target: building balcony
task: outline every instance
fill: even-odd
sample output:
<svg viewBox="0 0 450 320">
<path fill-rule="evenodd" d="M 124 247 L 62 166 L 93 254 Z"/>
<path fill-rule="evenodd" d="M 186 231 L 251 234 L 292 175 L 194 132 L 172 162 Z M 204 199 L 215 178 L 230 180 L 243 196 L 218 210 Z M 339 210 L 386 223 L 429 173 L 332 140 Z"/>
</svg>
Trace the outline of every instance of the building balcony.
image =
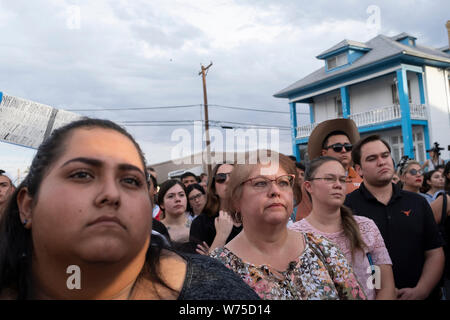
<svg viewBox="0 0 450 320">
<path fill-rule="evenodd" d="M 384 107 L 372 109 L 368 111 L 359 113 L 352 114 L 348 117 L 354 120 L 358 128 L 375 125 L 382 124 L 391 121 L 400 120 L 402 116 L 401 113 L 401 109 L 399 104 L 395 104 L 395 105 Z M 426 104 L 416 104 L 410 103 L 410 113 L 411 119 L 416 120 L 427 120 Z M 314 128 L 318 123 L 313 123 L 311 124 L 305 125 L 297 127 L 297 139 L 303 139 L 308 137 Z"/>
</svg>

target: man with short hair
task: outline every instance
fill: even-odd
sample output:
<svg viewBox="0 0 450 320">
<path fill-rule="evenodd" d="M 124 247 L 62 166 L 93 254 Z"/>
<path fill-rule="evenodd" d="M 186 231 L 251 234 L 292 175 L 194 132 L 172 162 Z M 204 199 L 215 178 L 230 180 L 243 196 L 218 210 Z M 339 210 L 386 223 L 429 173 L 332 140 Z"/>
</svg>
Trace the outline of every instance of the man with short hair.
<svg viewBox="0 0 450 320">
<path fill-rule="evenodd" d="M 190 172 L 186 172 L 182 174 L 180 178 L 181 180 L 181 181 L 185 187 L 189 186 L 191 184 L 199 183 L 196 175 Z"/>
<path fill-rule="evenodd" d="M 3 212 L 6 208 L 9 199 L 13 193 L 15 189 L 15 187 L 12 181 L 12 179 L 4 170 L 0 170 L 0 217 L 2 216 Z"/>
<path fill-rule="evenodd" d="M 352 162 L 351 154 L 352 146 L 359 140 L 360 136 L 356 125 L 354 121 L 350 119 L 332 119 L 320 123 L 314 128 L 309 137 L 308 144 L 308 151 L 309 159 L 312 160 L 321 156 L 330 156 L 339 160 L 344 167 L 347 173 L 346 192 L 349 193 L 358 188 L 362 179 L 351 166 Z M 308 216 L 312 209 L 311 201 L 307 195 L 302 185 L 302 199 L 300 203 L 295 209 L 296 213 L 295 221 L 298 221 Z"/>
<path fill-rule="evenodd" d="M 439 233 L 430 207 L 426 200 L 418 194 L 403 190 L 392 182 L 394 171 L 394 165 L 389 144 L 377 135 L 372 135 L 359 141 L 352 150 L 352 157 L 358 174 L 363 177 L 363 182 L 358 189 L 347 195 L 345 204 L 353 210 L 354 214 L 368 217 L 375 222 L 381 233 L 393 263 L 393 270 L 398 299 L 407 300 L 433 298 L 438 298 L 439 292 L 435 289 L 441 277 L 444 264 L 443 241 Z"/>
</svg>

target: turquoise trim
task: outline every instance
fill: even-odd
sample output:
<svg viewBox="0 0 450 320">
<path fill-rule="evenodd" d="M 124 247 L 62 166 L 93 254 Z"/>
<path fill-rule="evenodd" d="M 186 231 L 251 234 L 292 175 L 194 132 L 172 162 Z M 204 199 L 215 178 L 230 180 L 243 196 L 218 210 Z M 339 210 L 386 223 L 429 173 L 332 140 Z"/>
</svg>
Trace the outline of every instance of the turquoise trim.
<svg viewBox="0 0 450 320">
<path fill-rule="evenodd" d="M 378 61 L 372 64 L 365 65 L 356 69 L 334 75 L 320 81 L 308 84 L 301 88 L 279 94 L 275 94 L 274 97 L 281 98 L 288 98 L 293 101 L 297 97 L 308 94 L 314 93 L 333 86 L 339 85 L 340 83 L 349 81 L 396 66 L 402 63 L 404 64 L 419 65 L 427 65 L 440 68 L 450 68 L 450 63 L 405 55 L 401 53 L 400 54 Z M 307 103 L 306 100 L 295 101 L 302 103 Z M 339 68 L 345 67 L 343 66 Z"/>
<path fill-rule="evenodd" d="M 340 88 L 341 97 L 343 116 L 343 118 L 349 118 L 350 112 L 350 100 L 349 91 L 347 86 L 344 86 Z"/>
<path fill-rule="evenodd" d="M 3 94 L 4 93 L 0 92 L 0 104 L 2 102 Z"/>
<path fill-rule="evenodd" d="M 410 158 L 414 158 L 413 142 L 412 131 L 412 125 L 410 113 L 409 99 L 408 95 L 407 76 L 405 69 L 401 68 L 396 71 L 398 84 L 398 93 L 400 105 L 401 115 L 401 124 L 402 132 L 404 147 L 404 155 L 406 155 Z"/>
<path fill-rule="evenodd" d="M 349 50 L 348 53 L 348 58 L 349 64 L 353 64 L 353 62 L 354 62 L 364 55 L 366 53 L 360 52 L 362 51 Z"/>
<path fill-rule="evenodd" d="M 399 42 L 403 44 L 411 47 L 411 43 L 410 45 L 409 40 L 412 40 L 413 42 L 412 48 L 413 47 L 415 47 L 415 38 L 411 37 L 407 37 L 403 38 L 401 40 L 397 40 L 397 42 Z"/>
<path fill-rule="evenodd" d="M 394 120 L 385 122 L 380 124 L 369 125 L 362 127 L 358 128 L 359 133 L 364 133 L 380 131 L 387 130 L 398 127 L 401 127 L 401 120 L 397 119 L 399 120 Z"/>
<path fill-rule="evenodd" d="M 309 104 L 310 119 L 310 123 L 313 124 L 315 121 L 314 108 L 314 104 L 312 103 Z"/>
<path fill-rule="evenodd" d="M 423 79 L 423 74 L 421 73 L 417 73 L 419 88 L 420 98 L 420 102 L 421 104 L 425 104 L 426 103 L 425 98 L 424 84 Z"/>
<path fill-rule="evenodd" d="M 428 124 L 426 124 L 423 129 L 424 133 L 425 146 L 425 150 L 429 150 L 430 148 L 430 141 L 429 128 Z M 426 159 L 430 159 L 430 157 L 428 152 L 426 152 Z"/>
<path fill-rule="evenodd" d="M 297 122 L 296 103 L 294 102 L 290 104 L 290 109 L 291 129 L 291 137 L 292 141 L 293 155 L 297 158 L 298 162 L 300 158 L 300 153 L 298 148 L 296 144 L 297 126 Z"/>
<path fill-rule="evenodd" d="M 351 45 L 347 45 L 347 46 L 342 47 L 333 51 L 329 52 L 325 54 L 316 56 L 317 59 L 326 59 L 344 52 L 349 50 L 353 50 L 358 51 L 367 52 L 371 50 L 371 48 L 365 48 Z"/>
<path fill-rule="evenodd" d="M 417 66 L 408 64 L 401 64 L 401 68 L 407 71 L 409 71 L 419 73 L 423 73 L 423 68 L 421 66 Z"/>
</svg>

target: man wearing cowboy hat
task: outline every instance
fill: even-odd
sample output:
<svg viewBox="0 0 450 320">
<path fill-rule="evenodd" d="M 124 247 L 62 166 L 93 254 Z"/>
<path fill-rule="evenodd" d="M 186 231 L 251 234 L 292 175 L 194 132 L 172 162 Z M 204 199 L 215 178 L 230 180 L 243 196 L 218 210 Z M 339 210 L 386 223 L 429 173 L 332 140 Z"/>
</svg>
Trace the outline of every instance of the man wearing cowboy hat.
<svg viewBox="0 0 450 320">
<path fill-rule="evenodd" d="M 353 145 L 361 138 L 356 125 L 354 121 L 350 119 L 333 119 L 322 122 L 315 127 L 309 136 L 308 145 L 308 149 L 309 159 L 312 160 L 321 156 L 330 156 L 338 159 L 342 164 L 347 172 L 347 194 L 357 189 L 362 181 L 362 179 L 356 172 L 352 166 L 351 150 Z M 304 196 L 297 208 L 296 222 L 306 217 L 311 212 L 312 208 L 310 199 L 306 196 Z M 306 193 L 302 186 L 302 195 Z"/>
</svg>

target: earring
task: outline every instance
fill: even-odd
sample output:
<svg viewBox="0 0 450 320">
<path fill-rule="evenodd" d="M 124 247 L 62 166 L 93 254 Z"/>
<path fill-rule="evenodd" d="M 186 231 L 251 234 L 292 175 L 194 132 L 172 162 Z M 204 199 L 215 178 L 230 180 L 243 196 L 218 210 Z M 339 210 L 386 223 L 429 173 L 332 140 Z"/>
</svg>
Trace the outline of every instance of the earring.
<svg viewBox="0 0 450 320">
<path fill-rule="evenodd" d="M 23 223 L 22 223 L 24 227 L 27 225 L 28 221 L 27 219 L 24 219 Z"/>
</svg>

